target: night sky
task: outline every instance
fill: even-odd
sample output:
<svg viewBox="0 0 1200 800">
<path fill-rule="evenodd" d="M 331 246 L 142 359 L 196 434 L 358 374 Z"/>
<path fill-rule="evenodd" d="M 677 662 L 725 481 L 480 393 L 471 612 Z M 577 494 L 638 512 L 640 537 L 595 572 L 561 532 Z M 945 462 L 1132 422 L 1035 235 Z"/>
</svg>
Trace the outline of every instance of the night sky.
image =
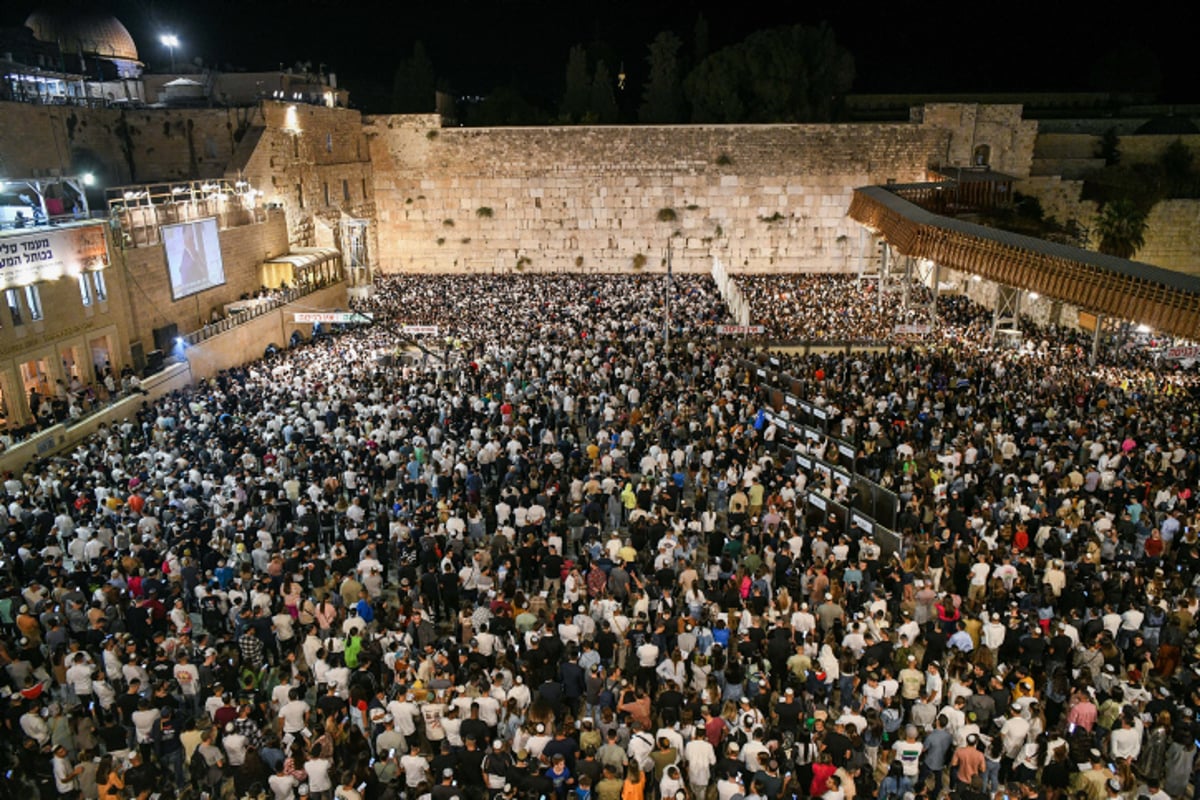
<svg viewBox="0 0 1200 800">
<path fill-rule="evenodd" d="M 828 22 L 857 62 L 853 92 L 1073 91 L 1095 89 L 1095 65 L 1107 56 L 1110 65 L 1131 62 L 1133 73 L 1160 72 L 1160 99 L 1173 103 L 1195 99 L 1194 28 L 1142 4 L 1135 19 L 1126 5 L 1115 19 L 1107 4 L 1024 3 L 800 2 L 672 2 L 501 0 L 482 2 L 279 0 L 99 0 L 86 6 L 111 10 L 132 32 L 144 61 L 152 68 L 165 67 L 169 55 L 157 38 L 162 31 L 176 32 L 182 43 L 176 55 L 180 62 L 201 56 L 206 63 L 267 70 L 302 61 L 328 65 L 358 98 L 382 98 L 390 89 L 393 68 L 419 38 L 425 44 L 440 80 L 459 94 L 484 94 L 498 85 L 514 83 L 533 101 L 553 107 L 561 93 L 568 48 L 577 42 L 624 62 L 631 92 L 638 94 L 645 71 L 647 43 L 662 29 L 674 30 L 689 49 L 698 12 L 708 21 L 710 52 L 735 42 L 756 29 L 788 24 Z M 9 0 L 0 12 L 0 25 L 19 25 L 38 4 Z"/>
</svg>

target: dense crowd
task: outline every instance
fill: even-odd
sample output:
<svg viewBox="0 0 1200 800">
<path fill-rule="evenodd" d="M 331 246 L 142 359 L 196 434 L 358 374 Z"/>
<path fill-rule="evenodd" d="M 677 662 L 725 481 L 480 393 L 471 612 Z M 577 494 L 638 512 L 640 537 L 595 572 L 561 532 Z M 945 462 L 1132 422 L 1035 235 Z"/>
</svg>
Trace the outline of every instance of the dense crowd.
<svg viewBox="0 0 1200 800">
<path fill-rule="evenodd" d="M 1184 798 L 1196 775 L 1198 676 L 1197 406 L 1192 373 L 1130 361 L 1087 368 L 1083 339 L 1027 327 L 1029 346 L 1002 351 L 985 348 L 983 312 L 962 300 L 944 301 L 938 337 L 921 349 L 778 359 L 805 399 L 824 410 L 829 434 L 854 443 L 853 468 L 899 496 L 896 535 L 864 536 L 817 509 L 810 497 L 844 498 L 845 488 L 803 468 L 797 454 L 827 452 L 826 440 L 797 441 L 765 414 L 770 383 L 711 335 L 727 315 L 710 279 L 676 276 L 670 300 L 672 348 L 664 349 L 664 282 L 640 277 L 389 277 L 363 306 L 376 320 L 278 353 L 151 404 L 71 451 L 4 478 L 0 658 L 9 791 L 44 798 L 172 797 L 181 793 L 328 800 L 538 798 L 561 800 L 896 800 L 956 793 L 1095 800 Z M 819 336 L 809 336 L 784 299 L 761 313 L 812 339 L 856 331 L 863 298 L 835 293 L 823 298 Z M 401 325 L 438 325 L 422 350 L 399 349 Z M 809 279 L 755 279 L 762 298 L 783 298 Z"/>
<path fill-rule="evenodd" d="M 927 324 L 934 323 L 927 311 L 918 307 L 931 303 L 932 293 L 923 285 L 912 281 L 908 286 L 911 308 L 906 310 L 902 291 L 880 300 L 878 283 L 873 280 L 859 280 L 855 276 L 799 274 L 795 275 L 737 275 L 735 281 L 749 304 L 751 324 L 765 326 L 769 338 L 782 341 L 794 341 L 881 343 L 891 341 L 897 325 Z"/>
</svg>

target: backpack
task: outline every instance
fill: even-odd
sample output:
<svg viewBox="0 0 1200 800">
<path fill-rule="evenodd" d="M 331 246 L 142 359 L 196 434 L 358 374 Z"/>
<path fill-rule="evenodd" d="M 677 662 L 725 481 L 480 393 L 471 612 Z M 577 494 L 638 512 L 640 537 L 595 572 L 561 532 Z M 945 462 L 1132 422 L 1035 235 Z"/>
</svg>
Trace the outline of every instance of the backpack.
<svg viewBox="0 0 1200 800">
<path fill-rule="evenodd" d="M 188 764 L 188 774 L 190 782 L 197 785 L 207 784 L 208 766 L 198 747 L 194 752 Z"/>
</svg>

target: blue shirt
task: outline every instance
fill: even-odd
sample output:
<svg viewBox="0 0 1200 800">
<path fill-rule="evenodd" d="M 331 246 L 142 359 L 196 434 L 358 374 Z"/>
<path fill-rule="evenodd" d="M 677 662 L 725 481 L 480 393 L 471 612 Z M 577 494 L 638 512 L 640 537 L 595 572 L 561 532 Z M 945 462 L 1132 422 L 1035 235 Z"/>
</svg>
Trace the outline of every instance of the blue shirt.
<svg viewBox="0 0 1200 800">
<path fill-rule="evenodd" d="M 972 651 L 974 647 L 973 641 L 969 634 L 963 630 L 959 630 L 950 637 L 947 643 L 947 647 L 957 649 L 964 653 L 968 653 Z"/>
</svg>

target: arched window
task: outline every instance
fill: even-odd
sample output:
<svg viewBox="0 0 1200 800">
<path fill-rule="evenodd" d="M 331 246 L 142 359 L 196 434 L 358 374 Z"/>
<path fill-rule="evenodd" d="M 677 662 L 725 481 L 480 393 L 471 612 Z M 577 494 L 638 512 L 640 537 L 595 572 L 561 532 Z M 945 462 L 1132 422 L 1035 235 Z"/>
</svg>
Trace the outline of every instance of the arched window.
<svg viewBox="0 0 1200 800">
<path fill-rule="evenodd" d="M 985 144 L 977 145 L 974 149 L 973 162 L 974 166 L 989 166 L 990 162 L 990 146 Z"/>
</svg>

